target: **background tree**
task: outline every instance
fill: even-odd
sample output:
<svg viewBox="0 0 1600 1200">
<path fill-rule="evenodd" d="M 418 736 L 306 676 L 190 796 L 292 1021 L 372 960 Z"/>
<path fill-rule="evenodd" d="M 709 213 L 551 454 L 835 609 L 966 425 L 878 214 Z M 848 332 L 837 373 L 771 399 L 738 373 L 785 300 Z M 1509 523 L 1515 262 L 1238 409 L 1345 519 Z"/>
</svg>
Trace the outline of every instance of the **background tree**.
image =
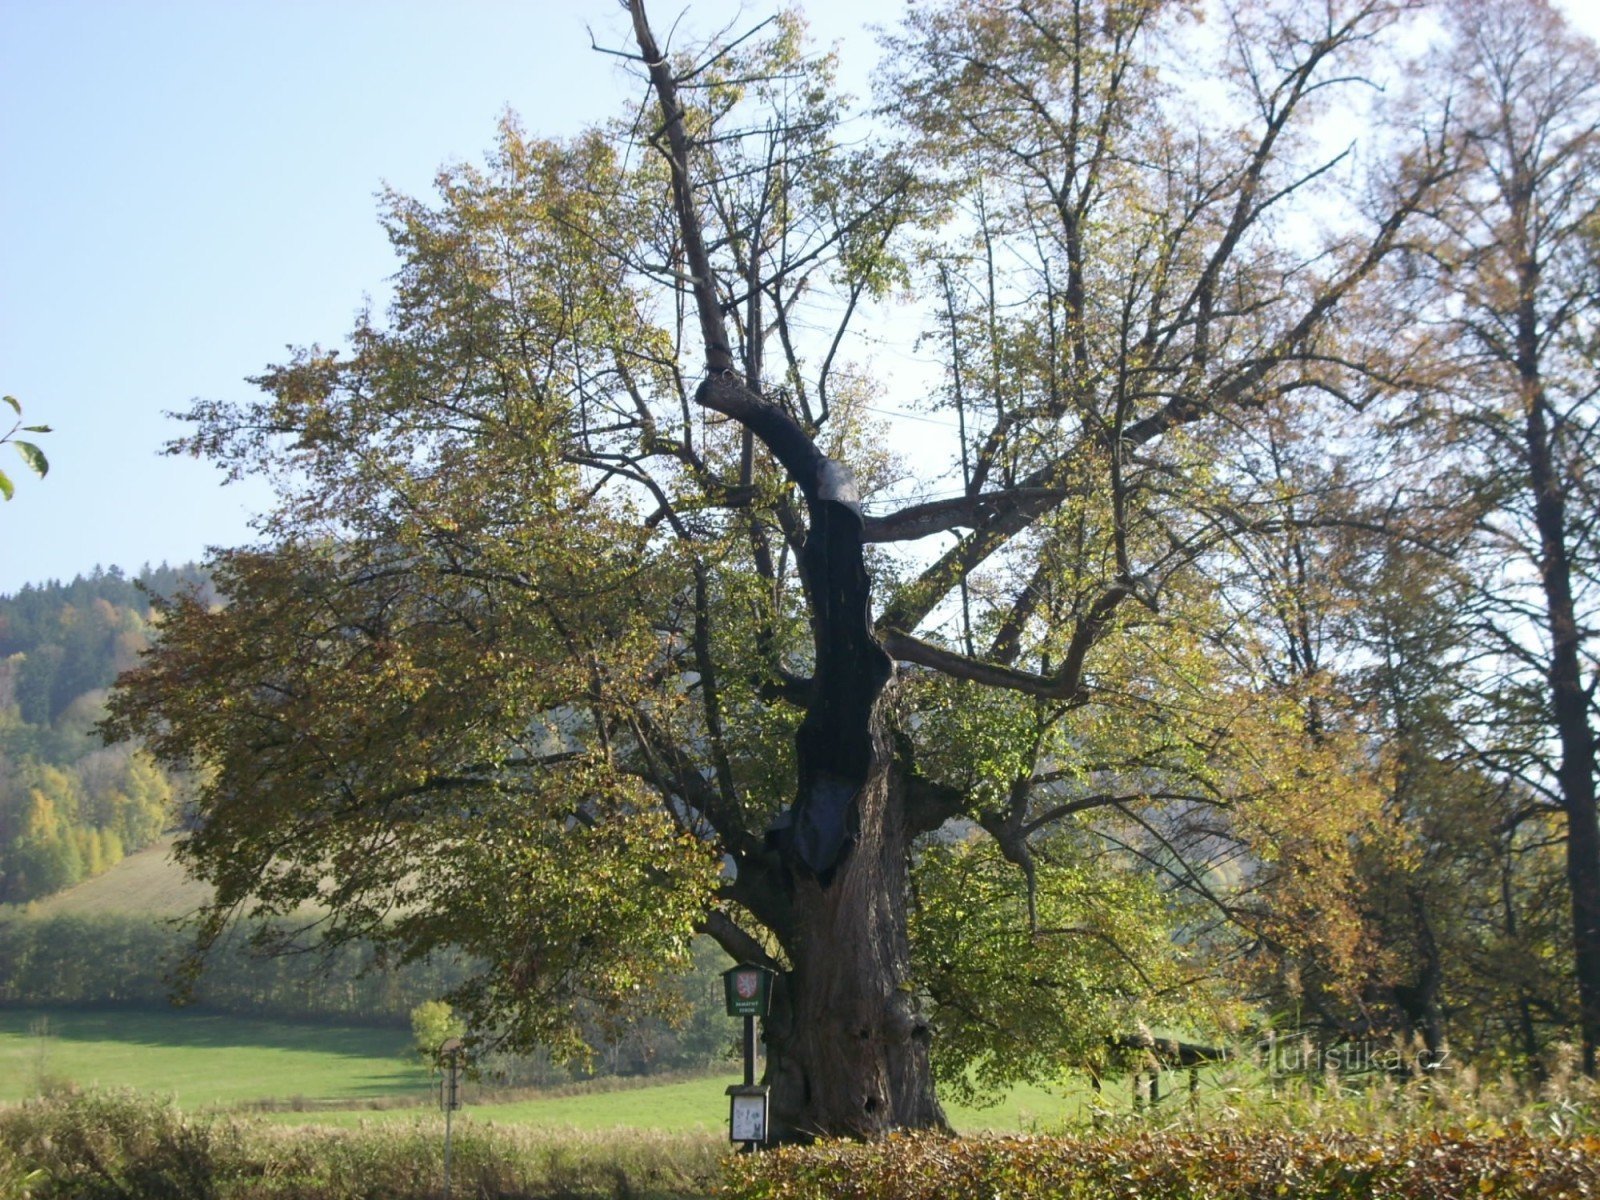
<svg viewBox="0 0 1600 1200">
<path fill-rule="evenodd" d="M 1493 770 L 1512 782 L 1524 805 L 1512 823 L 1558 815 L 1565 828 L 1567 885 L 1584 1068 L 1593 1075 L 1600 1038 L 1600 829 L 1596 815 L 1596 689 L 1600 673 L 1593 647 L 1600 596 L 1594 475 L 1600 378 L 1595 369 L 1597 155 L 1600 151 L 1600 55 L 1545 3 L 1514 4 L 1487 1 L 1447 7 L 1449 42 L 1435 63 L 1436 111 L 1446 114 L 1459 170 L 1434 203 L 1405 262 L 1422 346 L 1434 363 L 1433 383 L 1412 412 L 1413 427 L 1438 450 L 1436 485 L 1475 517 L 1485 563 L 1471 607 L 1480 617 L 1485 672 L 1501 695 L 1497 721 L 1511 735 L 1479 746 Z"/>
<path fill-rule="evenodd" d="M 414 1007 L 409 1014 L 413 1037 L 413 1048 L 418 1056 L 430 1069 L 430 1075 L 440 1070 L 441 1049 L 447 1040 L 464 1036 L 466 1029 L 447 1003 L 429 999 Z"/>
</svg>

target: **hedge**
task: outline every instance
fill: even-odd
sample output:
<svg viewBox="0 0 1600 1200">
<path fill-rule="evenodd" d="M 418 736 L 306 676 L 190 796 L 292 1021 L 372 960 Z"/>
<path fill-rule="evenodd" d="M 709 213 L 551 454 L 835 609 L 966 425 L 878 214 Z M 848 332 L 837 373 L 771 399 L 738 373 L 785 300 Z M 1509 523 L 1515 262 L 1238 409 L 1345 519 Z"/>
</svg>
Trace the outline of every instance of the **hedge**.
<svg viewBox="0 0 1600 1200">
<path fill-rule="evenodd" d="M 1482 1134 L 1460 1131 L 1392 1135 L 1188 1130 L 1074 1137 L 1029 1136 L 949 1140 L 926 1136 L 897 1136 L 877 1144 L 827 1143 L 742 1158 L 730 1164 L 725 1196 L 732 1200 L 1058 1200 L 1393 1200 L 1481 1200 L 1485 1197 L 1525 1197 L 1552 1200 L 1600 1197 L 1600 1136 L 1561 1139 L 1517 1131 Z"/>
</svg>

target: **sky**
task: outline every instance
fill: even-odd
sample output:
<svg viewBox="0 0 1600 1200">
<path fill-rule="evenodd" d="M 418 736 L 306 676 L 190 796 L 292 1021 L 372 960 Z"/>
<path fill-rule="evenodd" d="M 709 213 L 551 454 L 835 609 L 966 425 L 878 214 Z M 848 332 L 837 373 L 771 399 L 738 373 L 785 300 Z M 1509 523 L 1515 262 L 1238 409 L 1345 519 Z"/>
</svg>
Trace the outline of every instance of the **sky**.
<svg viewBox="0 0 1600 1200">
<path fill-rule="evenodd" d="M 395 263 L 376 217 L 379 188 L 426 195 L 441 164 L 481 158 L 508 106 L 532 133 L 566 135 L 615 113 L 637 90 L 611 58 L 590 50 L 590 26 L 601 45 L 626 46 L 624 14 L 609 0 L 0 0 L 0 390 L 23 403 L 25 420 L 53 427 L 37 440 L 52 463 L 47 479 L 35 479 L 9 448 L 0 448 L 0 466 L 16 484 L 16 499 L 0 506 L 0 594 L 107 566 L 195 560 L 209 547 L 249 541 L 248 519 L 271 499 L 256 482 L 228 486 L 210 464 L 159 453 L 185 426 L 165 415 L 198 398 L 245 401 L 255 393 L 246 380 L 305 344 L 339 345 L 368 297 L 381 308 Z M 803 0 L 817 39 L 840 44 L 845 86 L 862 93 L 877 49 L 867 25 L 893 25 L 905 0 Z M 659 33 L 686 11 L 685 33 L 751 25 L 777 6 L 770 0 L 654 0 L 651 12 Z M 1600 11 L 1578 14 L 1573 17 L 1591 36 L 1600 34 Z"/>
<path fill-rule="evenodd" d="M 379 188 L 425 195 L 442 163 L 481 158 L 508 106 L 537 134 L 568 135 L 615 114 L 636 90 L 613 58 L 591 51 L 588 25 L 602 45 L 626 46 L 625 13 L 608 0 L 0 0 L 0 391 L 21 401 L 26 421 L 53 427 L 36 440 L 51 461 L 47 479 L 33 478 L 10 447 L 0 447 L 0 467 L 16 484 L 16 497 L 0 507 L 0 593 L 96 567 L 196 560 L 207 547 L 249 541 L 248 517 L 271 498 L 259 484 L 219 486 L 221 474 L 207 463 L 159 453 L 185 426 L 164 416 L 198 397 L 245 401 L 255 393 L 245 379 L 287 358 L 287 346 L 340 344 L 367 296 L 381 307 L 396 263 L 376 218 Z M 897 0 L 824 0 L 807 5 L 819 38 L 841 40 L 847 76 L 863 82 L 875 48 L 864 22 L 893 20 Z M 775 4 L 695 0 L 686 30 L 759 21 Z M 665 28 L 686 5 L 656 3 L 652 17 Z"/>
</svg>

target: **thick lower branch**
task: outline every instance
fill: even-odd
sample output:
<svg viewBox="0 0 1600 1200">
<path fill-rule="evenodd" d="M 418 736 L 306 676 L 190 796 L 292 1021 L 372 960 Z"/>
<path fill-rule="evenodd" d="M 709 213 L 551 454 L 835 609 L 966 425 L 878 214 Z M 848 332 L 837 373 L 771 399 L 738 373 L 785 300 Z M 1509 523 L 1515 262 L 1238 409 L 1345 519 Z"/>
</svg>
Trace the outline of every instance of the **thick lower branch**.
<svg viewBox="0 0 1600 1200">
<path fill-rule="evenodd" d="M 707 913 L 701 921 L 696 924 L 697 931 L 710 937 L 738 963 L 762 966 L 774 972 L 782 971 L 782 965 L 768 954 L 759 941 L 724 913 L 714 910 Z"/>
<path fill-rule="evenodd" d="M 975 496 L 961 496 L 914 505 L 882 517 L 866 517 L 864 540 L 873 543 L 915 540 L 960 528 L 975 528 L 1017 507 L 1034 515 L 1056 505 L 1072 494 L 1067 488 L 1019 487 L 1005 491 Z"/>
<path fill-rule="evenodd" d="M 989 508 L 972 510 L 980 517 L 975 529 L 894 595 L 879 619 L 883 625 L 912 630 L 940 601 L 968 575 L 1069 494 L 1070 490 L 1056 486 L 1060 464 L 1054 464 L 1031 475 L 1020 487 L 1001 494 Z"/>
<path fill-rule="evenodd" d="M 969 795 L 962 789 L 939 783 L 917 774 L 902 776 L 904 816 L 907 831 L 910 836 L 932 832 L 940 828 L 949 820 L 967 811 L 969 804 Z"/>
</svg>

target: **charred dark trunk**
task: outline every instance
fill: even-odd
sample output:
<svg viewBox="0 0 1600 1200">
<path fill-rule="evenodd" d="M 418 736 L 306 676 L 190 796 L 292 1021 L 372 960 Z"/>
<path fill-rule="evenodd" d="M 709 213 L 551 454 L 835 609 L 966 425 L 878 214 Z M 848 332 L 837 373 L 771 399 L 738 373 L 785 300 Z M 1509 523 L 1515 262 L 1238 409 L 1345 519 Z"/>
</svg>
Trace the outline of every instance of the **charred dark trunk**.
<svg viewBox="0 0 1600 1200">
<path fill-rule="evenodd" d="M 811 523 L 801 560 L 810 605 L 816 658 L 812 695 L 797 738 L 797 790 L 788 825 L 779 831 L 786 855 L 794 865 L 826 886 L 860 834 L 862 798 L 870 780 L 880 786 L 888 762 L 876 709 L 894 670 L 892 661 L 873 636 L 870 611 L 870 581 L 863 562 L 862 521 L 848 473 L 829 461 L 809 505 Z"/>
<path fill-rule="evenodd" d="M 768 1072 L 776 1136 L 790 1141 L 819 1135 L 873 1137 L 898 1128 L 944 1128 L 932 1081 L 928 1027 L 919 1012 L 911 971 L 907 918 L 909 854 L 903 794 L 893 783 L 881 709 L 894 666 L 872 633 L 869 578 L 863 562 L 863 524 L 849 474 L 826 460 L 806 493 L 811 524 L 801 562 L 811 606 L 816 662 L 811 701 L 797 737 L 797 790 L 794 804 L 773 832 L 790 880 L 792 924 L 786 947 L 793 967 L 784 982 L 781 1010 L 768 1029 Z"/>
<path fill-rule="evenodd" d="M 874 635 L 870 608 L 871 582 L 863 560 L 863 522 L 849 469 L 823 456 L 786 413 L 752 393 L 738 378 L 725 373 L 709 378 L 696 395 L 703 405 L 735 416 L 772 450 L 806 498 L 809 527 L 800 563 L 811 616 L 815 663 L 806 715 L 796 736 L 797 784 L 794 802 L 767 833 L 786 895 L 781 937 L 792 968 L 783 980 L 766 1033 L 774 1134 L 789 1140 L 821 1135 L 871 1137 L 899 1128 L 945 1128 L 932 1081 L 928 1026 L 920 1016 L 911 972 L 907 915 L 909 868 L 905 797 L 892 774 L 882 709 L 895 666 Z"/>
<path fill-rule="evenodd" d="M 872 631 L 869 578 L 863 559 L 863 519 L 849 469 L 829 459 L 786 409 L 762 396 L 759 379 L 738 376 L 690 176 L 693 145 L 678 98 L 678 79 L 650 29 L 642 0 L 628 0 L 640 53 L 660 102 L 662 126 L 687 271 L 705 344 L 707 375 L 694 396 L 699 405 L 732 418 L 769 449 L 804 495 L 810 525 L 800 562 L 813 631 L 815 666 L 806 716 L 797 735 L 797 787 L 794 802 L 768 833 L 765 872 L 780 892 L 783 920 L 770 924 L 791 960 L 767 1028 L 773 1130 L 785 1140 L 819 1135 L 870 1137 L 897 1128 L 944 1127 L 933 1087 L 926 1024 L 919 1018 L 911 974 L 907 920 L 908 852 L 904 797 L 892 784 L 881 709 L 894 666 Z"/>
</svg>

